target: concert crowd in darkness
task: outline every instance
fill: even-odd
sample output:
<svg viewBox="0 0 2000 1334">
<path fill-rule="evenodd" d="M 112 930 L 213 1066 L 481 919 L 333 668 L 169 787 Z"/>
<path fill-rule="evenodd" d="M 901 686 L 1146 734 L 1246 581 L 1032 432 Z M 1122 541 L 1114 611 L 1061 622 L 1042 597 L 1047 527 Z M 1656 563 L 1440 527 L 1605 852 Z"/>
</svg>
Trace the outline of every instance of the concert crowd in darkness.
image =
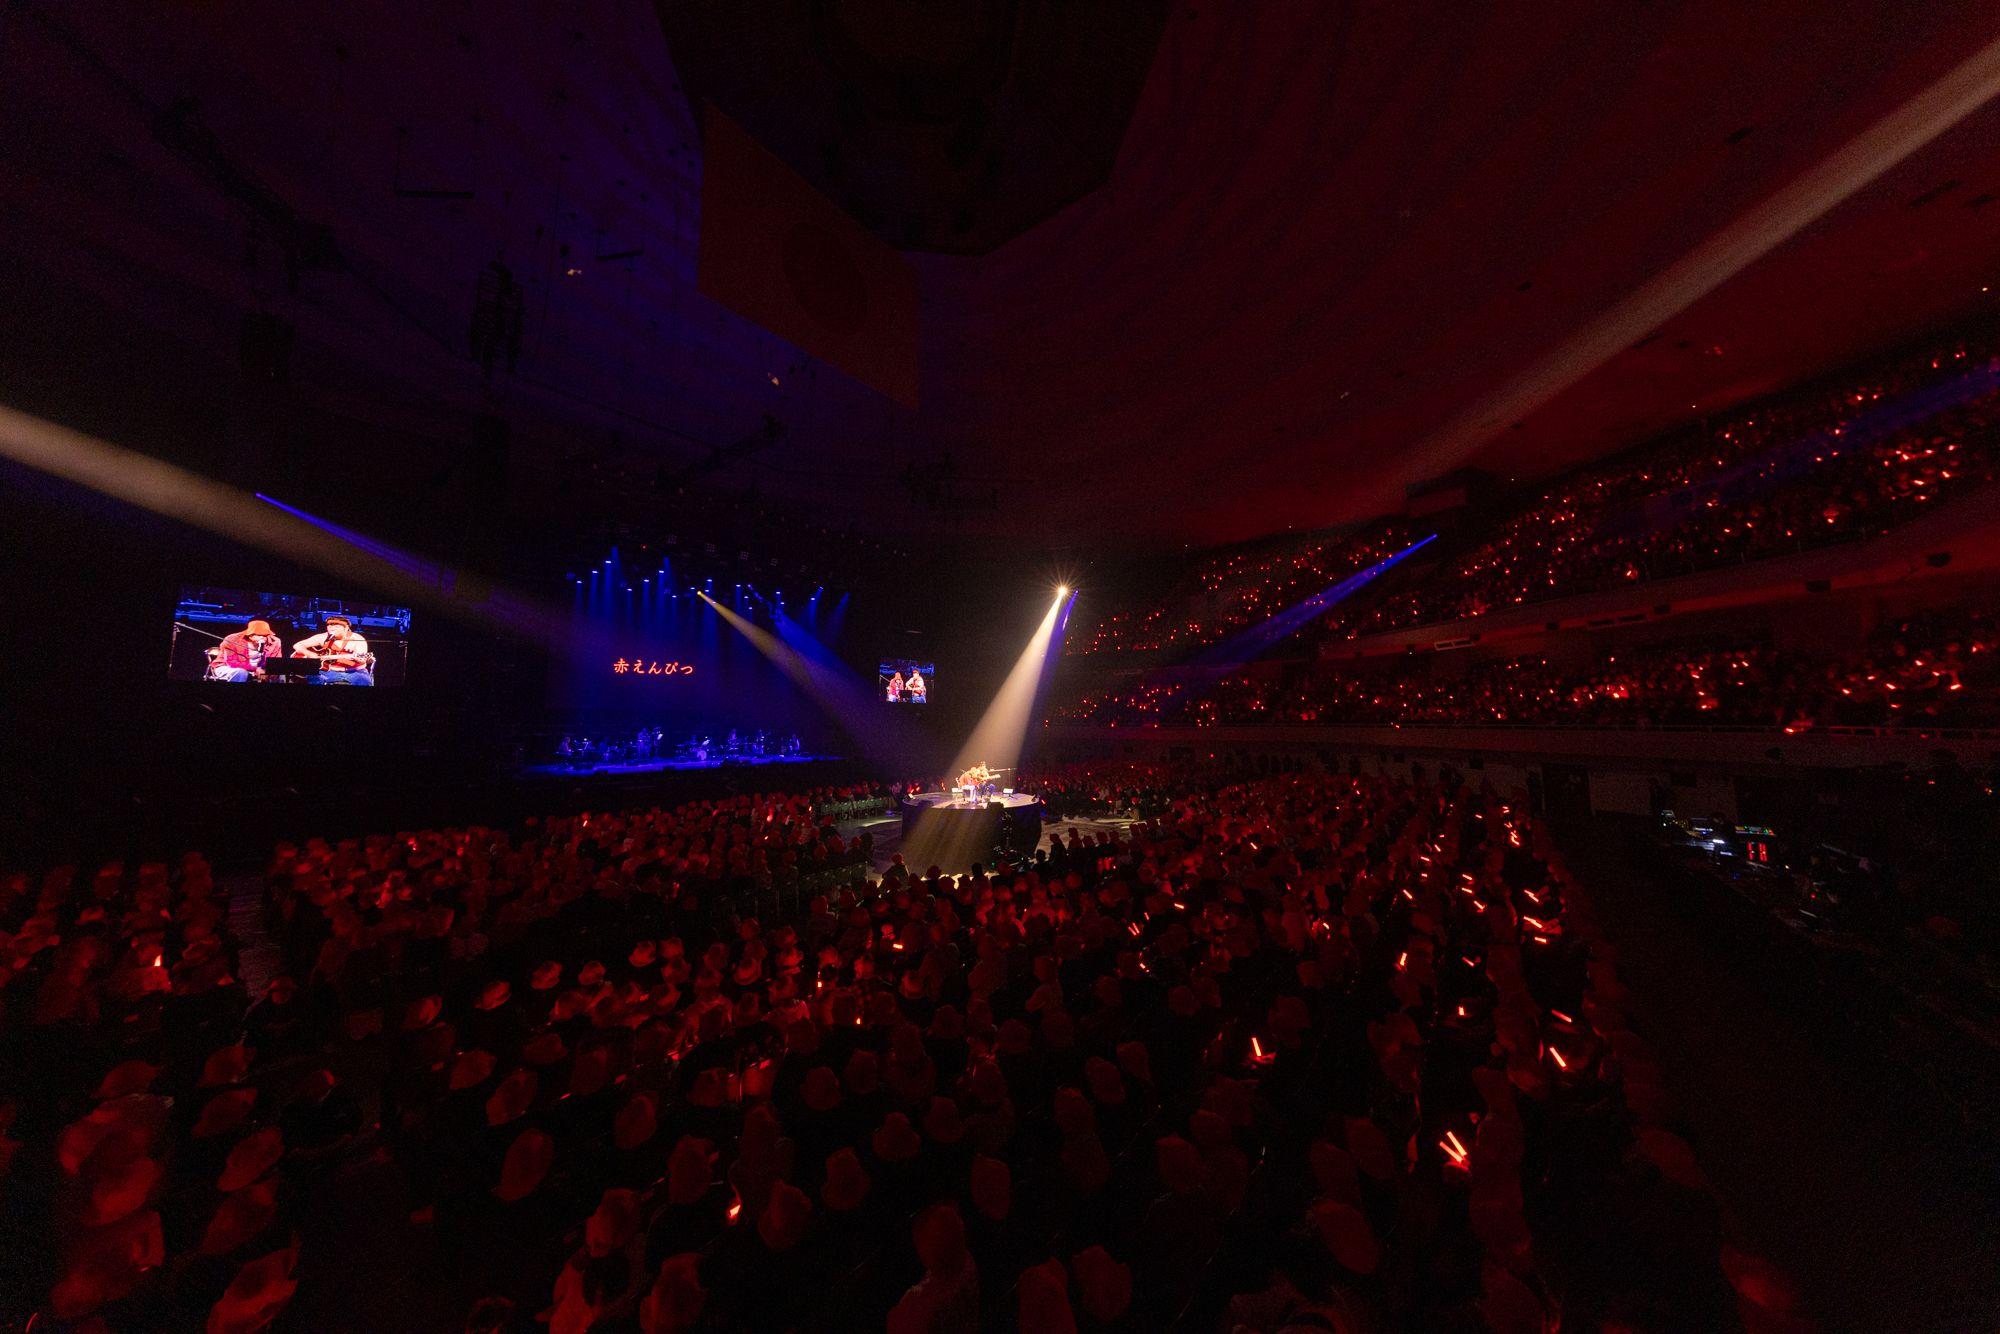
<svg viewBox="0 0 2000 1334">
<path fill-rule="evenodd" d="M 1145 681 L 1074 701 L 1052 714 L 1059 721 L 1124 727 L 1282 723 L 1540 725 L 1628 728 L 1690 726 L 1803 733 L 1819 728 L 1985 728 L 2000 726 L 2000 633 L 1990 612 L 1956 611 L 1888 624 L 1850 651 L 1777 650 L 1767 645 L 1667 645 L 1610 651 L 1598 662 L 1563 666 L 1540 656 L 1483 660 L 1459 672 L 1445 655 L 1283 664 L 1269 674 Z"/>
<path fill-rule="evenodd" d="M 2000 1329 L 2000 5 L 1904 4 L 803 3 L 183 5 L 36 0 L 0 6 L 0 638 L 0 1334 L 1957 1334 Z"/>
<path fill-rule="evenodd" d="M 1080 632 L 1073 641 L 1078 654 L 1148 653 L 1203 646 L 1261 622 L 1295 602 L 1399 552 L 1422 534 L 1404 520 L 1385 520 L 1354 534 L 1323 536 L 1281 543 L 1276 550 L 1238 551 L 1196 564 L 1152 606 L 1114 609 L 1086 634 Z M 1199 601 L 1210 607 L 1199 618 L 1181 619 L 1176 609 Z"/>
<path fill-rule="evenodd" d="M 737 1328 L 1162 1328 L 1193 1310 L 1204 1327 L 1540 1329 L 1549 1311 L 1712 1328 L 1777 1281 L 1730 1240 L 1686 1144 L 1669 1130 L 1656 1058 L 1626 1026 L 1618 981 L 1562 860 L 1537 822 L 1498 797 L 1457 786 L 1293 774 L 1248 778 L 1184 767 L 1051 772 L 1046 786 L 1076 804 L 1141 802 L 1152 817 L 1124 833 L 1061 838 L 1016 869 L 946 878 L 895 863 L 879 884 L 818 809 L 868 793 L 747 796 L 686 806 L 278 846 L 251 919 L 274 940 L 257 962 L 204 860 L 18 875 L 4 881 L 8 1207 L 34 1241 L 8 1261 L 42 1308 L 65 1322 L 102 1312 L 123 1327 L 253 1330 L 287 1308 L 297 1327 L 361 1327 L 388 1303 L 474 1312 L 467 1328 L 555 1330 Z M 1579 1226 L 1548 1193 L 1585 1188 L 1615 1197 L 1626 1224 Z"/>
<path fill-rule="evenodd" d="M 2000 361 L 1992 339 L 1955 337 L 1812 391 L 1781 395 L 1710 427 L 1685 431 L 1580 469 L 1524 503 L 1478 518 L 1451 539 L 1458 553 L 1392 576 L 1330 611 L 1301 644 L 1479 617 L 1496 611 L 1854 541 L 1892 529 L 1993 481 L 2000 462 Z M 1154 606 L 1109 608 L 1095 625 L 1071 635 L 1074 656 L 1140 654 L 1210 645 L 1401 550 L 1425 531 L 1406 519 L 1380 519 L 1356 532 L 1264 544 L 1202 560 Z M 1889 409 L 1918 417 L 1906 425 L 1881 425 L 1851 444 L 1855 432 Z M 1926 391 L 1939 396 L 1930 408 L 1902 408 L 1903 402 Z"/>
</svg>

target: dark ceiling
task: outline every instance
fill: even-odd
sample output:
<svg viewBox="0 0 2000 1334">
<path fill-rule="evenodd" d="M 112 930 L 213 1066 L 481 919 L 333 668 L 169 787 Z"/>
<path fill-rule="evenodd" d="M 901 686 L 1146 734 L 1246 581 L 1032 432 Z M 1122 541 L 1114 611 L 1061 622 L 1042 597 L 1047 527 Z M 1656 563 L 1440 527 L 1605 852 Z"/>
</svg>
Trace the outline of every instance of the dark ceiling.
<svg viewBox="0 0 2000 1334">
<path fill-rule="evenodd" d="M 1110 175 L 1170 10 L 1167 0 L 959 0 L 655 0 L 672 60 L 692 106 L 717 105 L 857 220 L 900 248 L 964 254 L 987 253 L 1102 185 Z"/>
<path fill-rule="evenodd" d="M 639 469 L 719 462 L 711 479 L 892 534 L 1006 546 L 1174 546 L 1341 521 L 1397 504 L 1403 484 L 1471 460 L 1510 474 L 1551 470 L 1986 309 L 2000 266 L 2000 119 L 1991 64 L 1951 74 L 2000 36 L 2000 9 L 1974 3 L 1348 4 L 1174 4 L 1105 183 L 984 256 L 914 254 L 923 297 L 921 408 L 909 411 L 801 355 L 695 292 L 699 139 L 659 21 L 648 6 L 347 3 L 271 16 L 246 6 L 83 6 L 27 0 L 0 8 L 0 78 L 10 90 L 0 186 L 0 385 L 90 376 L 111 395 L 144 378 L 162 392 L 240 373 L 246 311 L 296 330 L 286 372 L 298 408 L 401 434 L 449 434 L 476 412 L 505 415 L 543 468 L 607 459 Z M 1018 186 L 970 215 L 997 239 L 1075 193 L 1076 164 L 1001 115 L 986 127 Z M 481 274 L 498 261 L 519 287 L 519 350 L 487 369 L 470 341 Z M 902 184 L 898 198 L 919 243 L 954 225 L 945 192 Z M 1110 86 L 1061 104 L 1098 145 L 1120 102 Z M 867 135 L 847 136 L 834 163 L 847 182 L 868 182 Z M 822 17 L 893 14 L 887 4 L 812 6 Z M 732 454 L 770 416 L 783 433 Z"/>
</svg>

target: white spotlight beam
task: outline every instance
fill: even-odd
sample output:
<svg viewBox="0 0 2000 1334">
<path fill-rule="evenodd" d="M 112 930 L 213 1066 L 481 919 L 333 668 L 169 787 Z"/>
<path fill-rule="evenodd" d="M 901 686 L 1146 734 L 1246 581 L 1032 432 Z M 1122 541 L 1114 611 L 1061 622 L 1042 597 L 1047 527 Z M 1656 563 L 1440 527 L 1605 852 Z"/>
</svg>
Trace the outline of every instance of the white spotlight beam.
<svg viewBox="0 0 2000 1334">
<path fill-rule="evenodd" d="M 1411 480 L 1435 476 L 1458 465 L 1510 422 L 1521 420 L 1813 223 L 1921 147 L 2000 94 L 2000 39 L 1990 42 L 1760 204 L 1743 213 L 1580 330 L 1500 390 L 1476 403 L 1403 455 L 1402 475 Z"/>
<path fill-rule="evenodd" d="M 1020 758 L 1052 636 L 1067 597 L 1066 587 L 1059 593 L 952 764 L 952 776 L 979 762 L 1003 769 L 1014 769 Z M 902 851 L 912 869 L 935 865 L 954 874 L 987 854 L 990 829 L 973 820 L 942 819 L 936 809 L 926 809 L 904 833 Z"/>
<path fill-rule="evenodd" d="M 997 768 L 1013 768 L 1020 759 L 1041 679 L 1043 665 L 1067 592 L 1066 588 L 1058 593 L 1037 629 L 955 759 L 951 770 L 954 774 L 976 763 L 986 763 Z"/>
<path fill-rule="evenodd" d="M 234 487 L 167 462 L 0 405 L 0 455 L 147 510 L 365 586 L 401 602 L 436 607 L 470 623 L 542 640 L 570 651 L 582 651 L 595 642 L 558 613 L 481 581 L 468 581 L 438 566 L 434 577 L 420 578 L 389 560 Z"/>
<path fill-rule="evenodd" d="M 697 595 L 789 678 L 823 711 L 877 758 L 894 759 L 902 753 L 903 738 L 900 725 L 883 726 L 868 720 L 866 695 L 844 673 L 832 666 L 814 661 L 706 593 L 697 591 Z"/>
</svg>

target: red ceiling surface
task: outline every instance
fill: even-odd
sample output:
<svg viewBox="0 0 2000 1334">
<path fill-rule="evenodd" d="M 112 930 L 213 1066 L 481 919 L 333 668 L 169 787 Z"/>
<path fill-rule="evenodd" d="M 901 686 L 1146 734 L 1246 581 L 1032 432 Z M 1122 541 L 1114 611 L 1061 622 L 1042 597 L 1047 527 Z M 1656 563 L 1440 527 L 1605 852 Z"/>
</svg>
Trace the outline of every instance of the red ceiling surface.
<svg viewBox="0 0 2000 1334">
<path fill-rule="evenodd" d="M 1972 6 L 1791 5 L 1371 6 L 1275 4 L 1190 6 L 1171 24 L 1111 185 L 986 261 L 925 267 L 937 330 L 925 405 L 940 427 L 1002 455 L 1037 446 L 1061 471 L 1046 491 L 1052 505 L 1071 494 L 1096 524 L 1200 540 L 1355 517 L 1397 502 L 1410 454 L 1435 431 L 2000 33 L 2000 11 Z M 1553 468 L 1856 356 L 1979 303 L 1977 289 L 2000 271 L 2000 142 L 2000 111 L 1987 106 L 1749 269 L 1476 451 L 1473 459 L 1507 472 Z"/>
<path fill-rule="evenodd" d="M 298 325 L 297 393 L 354 417 L 421 429 L 435 405 L 500 408 L 560 437 L 682 465 L 779 417 L 784 435 L 723 478 L 894 531 L 1027 543 L 1178 546 L 1353 519 L 1399 504 L 1403 485 L 1468 460 L 1510 475 L 1548 471 L 1989 308 L 2000 279 L 2000 108 L 1986 102 L 1840 171 L 1840 150 L 1940 84 L 2000 35 L 2000 9 L 1974 3 L 1348 4 L 1176 4 L 1108 184 L 983 257 L 913 255 L 922 293 L 921 406 L 913 412 L 807 359 L 699 295 L 693 284 L 699 144 L 659 27 L 647 9 L 364 2 L 271 20 L 248 7 L 192 6 L 170 27 L 147 5 L 7 6 L 0 50 L 16 107 L 0 166 L 16 179 L 14 207 L 0 211 L 0 264 L 26 297 L 0 318 L 15 357 L 102 356 L 105 375 L 129 364 L 134 329 L 234 359 L 237 312 L 272 308 Z M 331 236 L 341 264 L 288 287 L 267 235 L 149 128 L 159 108 L 185 95 L 233 161 Z M 1577 347 L 1604 317 L 1815 171 L 1839 187 L 1762 239 L 1768 252 L 1721 282 L 1680 284 L 1656 329 L 1586 356 Z M 500 258 L 528 287 L 522 359 L 496 392 L 464 347 L 478 269 Z M 962 509 L 900 479 L 949 458 Z M 1578 373 L 1550 379 L 1536 369 L 1567 348 Z M 1509 421 L 1478 421 L 1481 403 L 1526 403 Z"/>
</svg>

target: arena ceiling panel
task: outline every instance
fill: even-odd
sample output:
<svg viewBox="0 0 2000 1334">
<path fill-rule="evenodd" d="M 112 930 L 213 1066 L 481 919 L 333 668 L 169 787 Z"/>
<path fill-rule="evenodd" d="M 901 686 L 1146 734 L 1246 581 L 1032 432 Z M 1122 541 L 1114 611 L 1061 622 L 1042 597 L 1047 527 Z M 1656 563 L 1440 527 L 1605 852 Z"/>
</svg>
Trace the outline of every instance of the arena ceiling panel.
<svg viewBox="0 0 2000 1334">
<path fill-rule="evenodd" d="M 700 137 L 661 22 L 648 8 L 360 2 L 275 22 L 241 6 L 197 6 L 166 27 L 147 6 L 16 4 L 0 15 L 13 112 L 3 157 L 16 194 L 2 221 L 16 383 L 72 372 L 182 380 L 200 365 L 239 366 L 245 312 L 277 316 L 297 332 L 285 372 L 301 403 L 401 431 L 451 431 L 466 413 L 501 411 L 554 457 L 678 469 L 717 458 L 718 478 L 900 535 L 1143 548 L 1223 540 L 1362 517 L 1399 504 L 1403 485 L 1467 461 L 1520 477 L 1558 468 L 1990 308 L 2000 256 L 2000 112 L 1984 95 L 2000 13 L 1975 3 L 1758 5 L 1172 4 L 1103 181 L 1077 194 L 1074 170 L 1044 183 L 1055 211 L 1039 223 L 1011 206 L 969 220 L 993 244 L 982 254 L 912 253 L 922 299 L 920 406 L 895 404 L 700 296 L 695 286 Z M 483 356 L 469 335 L 492 264 L 517 285 L 518 341 Z M 728 452 L 771 417 L 784 426 L 765 448 Z M 1653 323 L 1632 331 L 1614 317 L 1640 295 Z"/>
</svg>

